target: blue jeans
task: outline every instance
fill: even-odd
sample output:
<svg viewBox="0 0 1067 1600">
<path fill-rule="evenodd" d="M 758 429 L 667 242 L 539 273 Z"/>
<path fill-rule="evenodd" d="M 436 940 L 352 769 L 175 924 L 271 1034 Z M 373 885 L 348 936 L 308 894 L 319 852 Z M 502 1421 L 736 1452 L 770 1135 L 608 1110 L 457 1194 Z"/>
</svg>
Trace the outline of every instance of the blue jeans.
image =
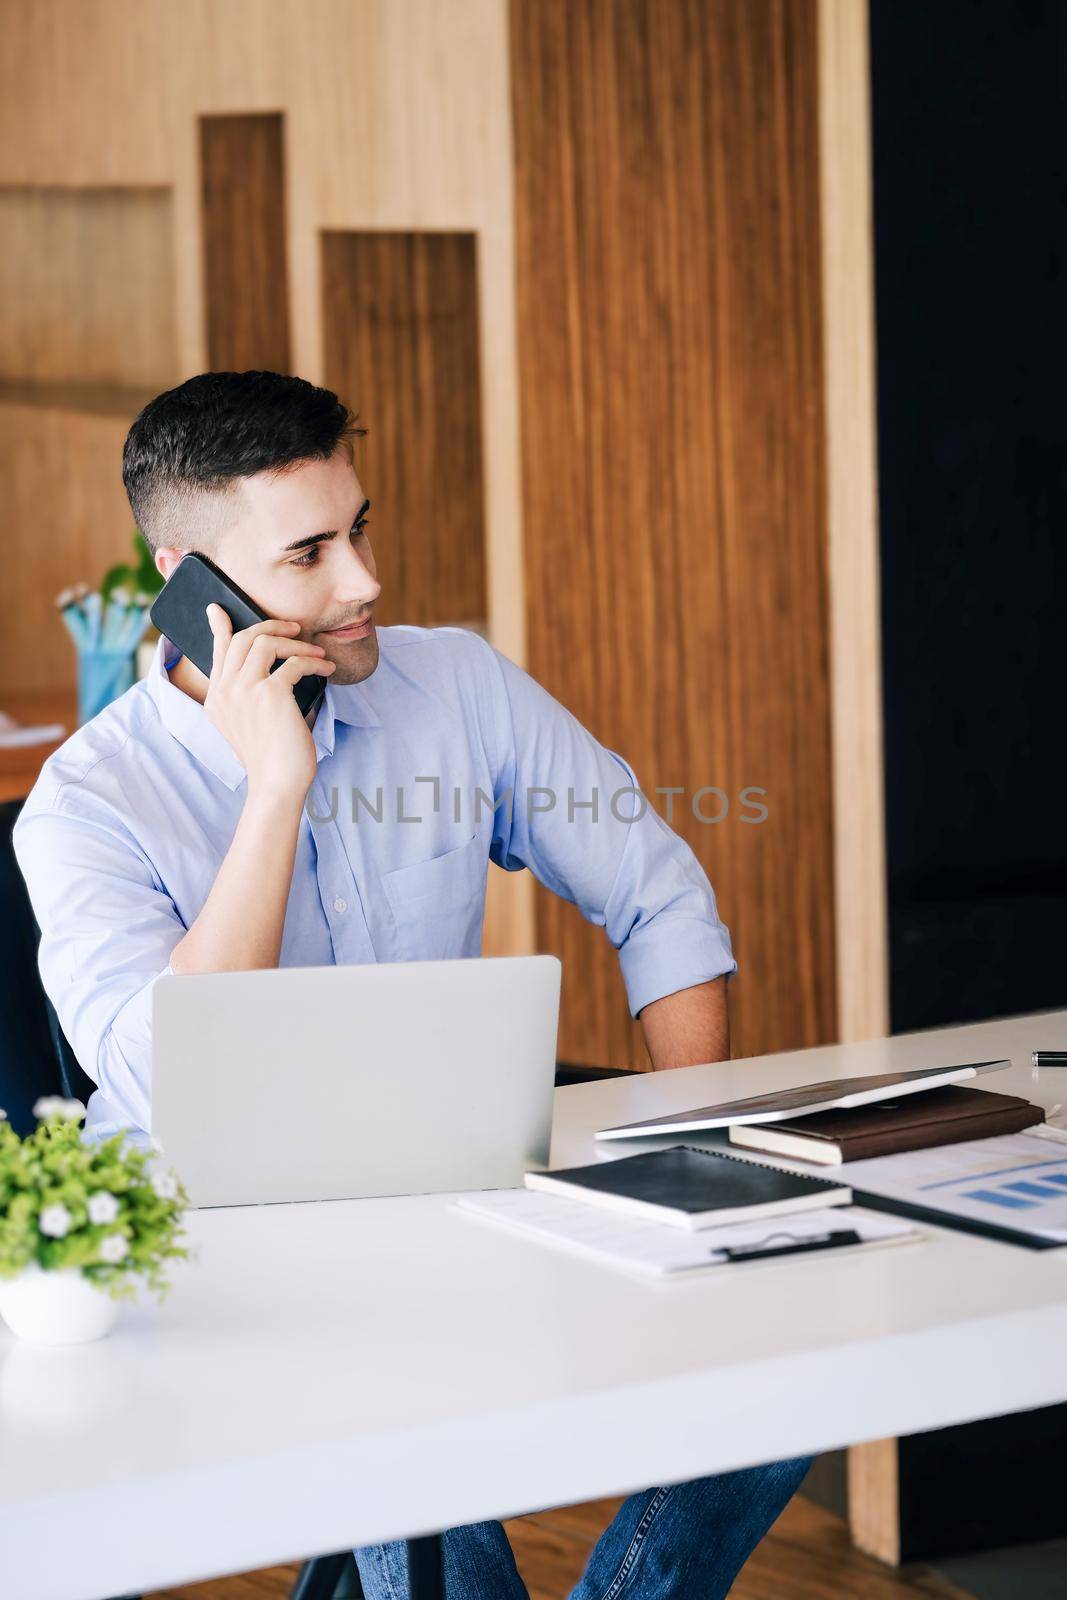
<svg viewBox="0 0 1067 1600">
<path fill-rule="evenodd" d="M 793 1495 L 808 1470 L 811 1458 L 800 1458 L 636 1493 L 627 1499 L 596 1544 L 570 1600 L 697 1600 L 715 1600 L 727 1594 L 741 1566 Z M 508 1539 L 499 1522 L 483 1522 L 446 1531 L 443 1536 L 445 1600 L 527 1600 L 527 1591 L 517 1569 Z M 401 1541 L 356 1549 L 355 1554 L 367 1600 L 407 1600 L 406 1546 Z"/>
</svg>

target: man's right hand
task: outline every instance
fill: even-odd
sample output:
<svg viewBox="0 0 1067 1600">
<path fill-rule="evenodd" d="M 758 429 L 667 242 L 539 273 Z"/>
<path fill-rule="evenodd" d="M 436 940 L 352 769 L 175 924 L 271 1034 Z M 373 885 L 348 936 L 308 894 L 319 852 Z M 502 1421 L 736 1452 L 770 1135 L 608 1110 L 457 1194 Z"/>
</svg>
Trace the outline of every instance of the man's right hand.
<svg viewBox="0 0 1067 1600">
<path fill-rule="evenodd" d="M 314 671 L 326 677 L 335 669 L 322 647 L 297 638 L 299 623 L 269 619 L 233 634 L 230 619 L 221 606 L 213 603 L 206 608 L 213 636 L 213 660 L 205 706 L 209 718 L 226 739 L 245 768 L 250 792 L 267 793 L 303 800 L 316 772 L 316 756 L 313 738 L 292 692 L 297 680 Z M 277 658 L 284 662 L 274 673 L 270 670 Z"/>
</svg>

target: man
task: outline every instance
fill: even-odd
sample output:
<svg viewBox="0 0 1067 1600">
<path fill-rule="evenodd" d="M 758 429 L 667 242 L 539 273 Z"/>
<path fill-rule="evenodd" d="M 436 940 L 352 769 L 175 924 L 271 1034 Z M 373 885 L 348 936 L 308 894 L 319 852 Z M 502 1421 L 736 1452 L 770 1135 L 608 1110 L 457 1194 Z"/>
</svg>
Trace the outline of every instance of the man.
<svg viewBox="0 0 1067 1600">
<path fill-rule="evenodd" d="M 373 608 L 380 592 L 368 531 L 368 504 L 353 465 L 354 417 L 334 394 L 296 378 L 249 372 L 202 374 L 155 398 L 135 420 L 124 447 L 123 478 L 135 518 L 166 578 L 189 550 L 201 550 L 271 617 L 234 635 L 221 607 L 208 609 L 215 649 L 209 678 L 162 638 L 149 676 L 67 741 L 48 761 L 15 826 L 14 845 L 41 928 L 41 976 L 80 1063 L 99 1088 L 90 1098 L 85 1128 L 97 1139 L 122 1127 L 143 1141 L 151 1131 L 151 987 L 161 974 L 479 955 L 488 863 L 533 873 L 605 929 L 617 949 L 632 1013 L 640 1018 L 657 1069 L 727 1057 L 726 979 L 736 968 L 710 885 L 691 851 L 642 800 L 634 773 L 527 675 L 475 634 L 458 628 L 375 627 Z M 808 1463 L 799 1460 L 631 1496 L 595 1549 L 581 1587 L 582 1597 L 633 1590 L 706 1598 L 726 1593 L 738 1567 L 794 1491 Z M 484 1523 L 445 1535 L 446 1577 L 452 1597 L 524 1593 L 500 1524 Z M 401 1545 L 357 1552 L 369 1600 L 389 1600 L 406 1592 Z M 328 680 L 318 713 L 304 720 L 291 687 L 309 673 Z M 358 1018 L 337 1018 L 338 1029 L 358 1031 Z"/>
</svg>

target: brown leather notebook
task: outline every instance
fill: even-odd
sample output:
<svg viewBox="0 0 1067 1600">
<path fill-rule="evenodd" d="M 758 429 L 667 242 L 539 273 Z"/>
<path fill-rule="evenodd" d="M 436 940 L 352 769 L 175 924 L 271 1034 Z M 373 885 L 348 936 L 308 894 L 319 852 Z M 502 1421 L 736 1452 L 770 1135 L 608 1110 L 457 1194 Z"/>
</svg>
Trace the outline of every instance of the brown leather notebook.
<svg viewBox="0 0 1067 1600">
<path fill-rule="evenodd" d="M 950 1084 L 918 1094 L 847 1109 L 836 1109 L 769 1124 L 737 1125 L 730 1127 L 731 1144 L 828 1165 L 1022 1131 L 1045 1120 L 1044 1110 L 1019 1097 Z"/>
</svg>

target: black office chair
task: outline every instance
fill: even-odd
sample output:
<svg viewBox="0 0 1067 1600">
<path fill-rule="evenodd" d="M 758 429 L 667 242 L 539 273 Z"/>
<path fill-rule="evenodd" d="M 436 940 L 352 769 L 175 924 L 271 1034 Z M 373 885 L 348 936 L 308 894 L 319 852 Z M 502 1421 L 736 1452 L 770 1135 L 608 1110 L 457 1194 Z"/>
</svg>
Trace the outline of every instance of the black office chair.
<svg viewBox="0 0 1067 1600">
<path fill-rule="evenodd" d="M 40 1094 L 60 1094 L 62 1087 L 52 1038 L 48 1008 L 37 970 L 38 932 L 24 883 L 12 849 L 12 829 L 22 803 L 10 801 L 0 805 L 0 1013 L 6 1018 L 0 1046 L 0 1103 L 20 1137 L 33 1130 L 35 1123 L 31 1108 Z"/>
<path fill-rule="evenodd" d="M 12 846 L 12 831 L 22 802 L 0 803 L 0 1013 L 6 1020 L 0 1044 L 0 1103 L 20 1136 L 32 1130 L 35 1123 L 31 1108 L 39 1096 L 60 1093 L 86 1103 L 96 1086 L 84 1072 L 62 1030 L 53 1006 L 41 986 L 37 962 L 40 934 Z M 290 1600 L 364 1600 L 357 1565 L 351 1549 L 306 1560 L 300 1567 Z M 441 1537 L 430 1536 L 407 1541 L 411 1600 L 437 1600 L 443 1594 Z M 586 1067 L 557 1063 L 556 1084 L 562 1086 L 626 1074 L 623 1069 Z"/>
</svg>

